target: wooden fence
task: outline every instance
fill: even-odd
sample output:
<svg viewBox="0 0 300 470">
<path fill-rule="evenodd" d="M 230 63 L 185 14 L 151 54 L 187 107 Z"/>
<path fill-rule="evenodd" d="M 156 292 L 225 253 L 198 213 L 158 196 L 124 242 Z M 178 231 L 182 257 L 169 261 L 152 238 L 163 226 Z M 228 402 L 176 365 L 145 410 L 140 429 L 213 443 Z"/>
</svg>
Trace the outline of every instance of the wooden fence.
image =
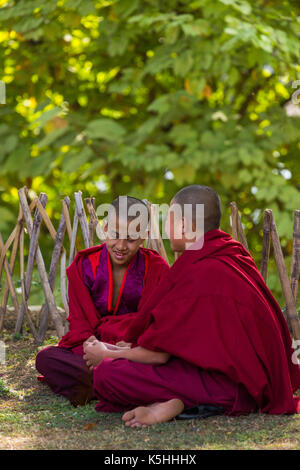
<svg viewBox="0 0 300 470">
<path fill-rule="evenodd" d="M 0 233 L 0 283 L 4 272 L 6 280 L 1 291 L 0 316 L 0 333 L 2 330 L 7 312 L 13 310 L 15 317 L 15 333 L 21 333 L 25 320 L 36 342 L 42 344 L 51 318 L 58 337 L 62 336 L 67 330 L 68 301 L 66 271 L 67 264 L 71 264 L 77 251 L 81 249 L 93 246 L 95 242 L 95 232 L 100 240 L 104 235 L 95 211 L 95 197 L 88 197 L 83 201 L 81 191 L 74 193 L 74 217 L 71 223 L 69 197 L 65 197 L 62 201 L 61 216 L 56 230 L 45 210 L 48 197 L 43 193 L 28 203 L 28 189 L 24 187 L 18 191 L 19 197 L 19 212 L 16 225 L 5 244 Z M 300 339 L 300 323 L 298 318 L 297 309 L 300 247 L 300 210 L 296 210 L 294 214 L 293 245 L 291 272 L 290 277 L 288 275 L 273 214 L 269 208 L 264 211 L 263 240 L 260 271 L 264 279 L 267 279 L 270 245 L 272 241 L 276 264 L 286 304 L 285 316 L 292 335 L 296 339 Z M 164 259 L 169 262 L 157 221 L 157 213 L 158 207 L 148 202 L 148 206 L 150 210 L 150 232 L 149 237 L 146 241 L 146 246 L 159 252 Z M 39 309 L 38 324 L 34 323 L 32 317 L 32 309 L 29 305 L 30 293 L 32 285 L 34 263 L 36 263 L 44 296 L 44 303 Z M 54 242 L 49 271 L 47 272 L 43 256 L 39 246 L 39 238 L 42 221 L 45 225 Z M 247 241 L 244 233 L 236 202 L 231 202 L 232 237 L 240 241 L 248 251 Z M 17 289 L 13 279 L 13 275 L 18 254 L 20 261 L 21 302 L 18 301 Z M 65 310 L 57 306 L 53 293 L 58 270 L 59 274 L 61 298 Z M 24 237 L 29 237 L 29 249 L 26 258 L 24 252 Z M 83 246 L 79 245 L 79 225 L 81 229 L 81 238 Z M 8 300 L 10 296 L 12 305 L 8 308 Z M 69 243 L 64 243 L 67 236 Z M 179 256 L 175 252 L 175 260 Z M 69 248 L 67 255 L 66 244 Z"/>
</svg>

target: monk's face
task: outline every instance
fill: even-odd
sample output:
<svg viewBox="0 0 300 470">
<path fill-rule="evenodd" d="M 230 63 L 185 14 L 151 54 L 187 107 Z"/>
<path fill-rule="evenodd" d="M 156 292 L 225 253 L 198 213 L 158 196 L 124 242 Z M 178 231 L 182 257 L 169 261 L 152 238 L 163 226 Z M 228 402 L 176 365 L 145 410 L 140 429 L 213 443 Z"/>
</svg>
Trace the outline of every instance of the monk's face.
<svg viewBox="0 0 300 470">
<path fill-rule="evenodd" d="M 170 207 L 167 216 L 165 228 L 165 232 L 170 240 L 172 250 L 175 252 L 181 252 L 185 250 L 185 240 L 183 230 L 183 223 L 181 218 L 177 216 L 176 211 L 174 211 L 174 201 L 171 201 Z"/>
<path fill-rule="evenodd" d="M 110 256 L 113 265 L 118 266 L 127 266 L 131 261 L 144 241 L 142 238 L 137 236 L 136 230 L 131 230 L 131 223 L 117 218 L 115 223 L 110 223 L 110 220 L 104 227 L 104 231 L 106 235 L 106 246 Z M 137 226 L 137 231 L 140 229 Z"/>
</svg>

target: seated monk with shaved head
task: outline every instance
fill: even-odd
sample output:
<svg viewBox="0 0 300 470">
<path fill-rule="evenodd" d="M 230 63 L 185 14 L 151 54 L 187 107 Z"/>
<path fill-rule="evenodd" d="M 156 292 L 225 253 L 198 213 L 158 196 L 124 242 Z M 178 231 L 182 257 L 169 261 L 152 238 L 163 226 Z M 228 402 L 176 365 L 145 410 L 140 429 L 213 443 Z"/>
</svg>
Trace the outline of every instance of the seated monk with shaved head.
<svg viewBox="0 0 300 470">
<path fill-rule="evenodd" d="M 123 339 L 134 344 L 128 350 L 112 350 L 100 341 L 95 340 L 84 343 L 84 359 L 91 370 L 93 395 L 99 400 L 96 410 L 106 412 L 124 412 L 123 419 L 127 426 L 136 427 L 167 421 L 182 413 L 186 409 L 204 404 L 222 407 L 226 415 L 238 415 L 258 411 L 273 414 L 292 414 L 300 411 L 300 397 L 294 397 L 292 393 L 300 387 L 299 366 L 293 362 L 292 342 L 285 319 L 278 304 L 265 283 L 248 251 L 237 241 L 220 229 L 221 208 L 219 196 L 211 187 L 194 185 L 182 189 L 171 201 L 166 230 L 169 235 L 173 250 L 182 252 L 153 294 L 144 305 L 140 314 L 130 325 Z M 199 223 L 200 208 L 204 208 L 203 224 Z M 185 204 L 191 209 L 178 214 L 178 206 L 184 209 Z"/>
<path fill-rule="evenodd" d="M 47 384 L 57 394 L 65 396 L 74 404 L 83 404 L 86 400 L 85 395 L 81 403 L 82 392 L 90 383 L 89 371 L 83 358 L 83 343 L 87 340 L 98 339 L 111 345 L 120 343 L 129 325 L 139 314 L 140 309 L 168 270 L 169 266 L 157 252 L 142 247 L 148 230 L 149 214 L 147 205 L 141 200 L 128 196 L 120 196 L 110 204 L 104 230 L 106 237 L 105 243 L 78 252 L 73 262 L 67 269 L 69 284 L 69 330 L 60 341 L 58 345 L 45 348 L 39 352 L 36 358 L 36 368 L 43 375 L 38 378 Z M 129 347 L 122 343 L 119 347 Z"/>
</svg>

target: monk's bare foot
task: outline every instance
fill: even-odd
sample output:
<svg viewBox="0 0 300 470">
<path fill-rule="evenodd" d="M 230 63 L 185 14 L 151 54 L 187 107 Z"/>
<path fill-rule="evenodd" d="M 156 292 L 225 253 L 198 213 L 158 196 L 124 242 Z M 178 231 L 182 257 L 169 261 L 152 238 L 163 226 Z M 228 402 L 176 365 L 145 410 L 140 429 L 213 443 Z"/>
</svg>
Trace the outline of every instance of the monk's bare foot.
<svg viewBox="0 0 300 470">
<path fill-rule="evenodd" d="M 162 422 L 168 421 L 176 416 L 182 412 L 184 408 L 184 405 L 182 401 L 178 399 L 172 399 L 168 401 L 161 403 L 156 403 L 148 406 L 142 407 L 138 407 L 132 410 L 125 413 L 122 418 L 126 426 L 131 427 L 145 427 Z"/>
</svg>

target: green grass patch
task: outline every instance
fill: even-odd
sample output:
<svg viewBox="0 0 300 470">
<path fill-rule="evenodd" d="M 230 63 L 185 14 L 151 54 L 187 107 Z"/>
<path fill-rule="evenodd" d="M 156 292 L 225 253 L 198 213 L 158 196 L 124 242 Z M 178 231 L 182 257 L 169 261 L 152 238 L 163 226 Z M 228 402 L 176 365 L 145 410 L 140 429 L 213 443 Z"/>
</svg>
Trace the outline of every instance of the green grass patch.
<svg viewBox="0 0 300 470">
<path fill-rule="evenodd" d="M 145 429 L 127 429 L 121 421 L 121 414 L 98 413 L 94 409 L 96 402 L 75 409 L 66 399 L 54 395 L 47 386 L 37 381 L 37 373 L 34 366 L 35 355 L 39 349 L 29 337 L 13 341 L 12 337 L 6 334 L 7 360 L 0 382 L 0 449 L 87 449 L 124 450 L 141 449 L 145 450 L 228 449 L 300 449 L 300 415 L 281 416 L 254 414 L 248 416 L 232 417 L 219 416 L 203 420 L 177 421 L 161 424 Z M 54 344 L 58 340 L 54 336 L 48 338 L 45 344 Z"/>
</svg>

